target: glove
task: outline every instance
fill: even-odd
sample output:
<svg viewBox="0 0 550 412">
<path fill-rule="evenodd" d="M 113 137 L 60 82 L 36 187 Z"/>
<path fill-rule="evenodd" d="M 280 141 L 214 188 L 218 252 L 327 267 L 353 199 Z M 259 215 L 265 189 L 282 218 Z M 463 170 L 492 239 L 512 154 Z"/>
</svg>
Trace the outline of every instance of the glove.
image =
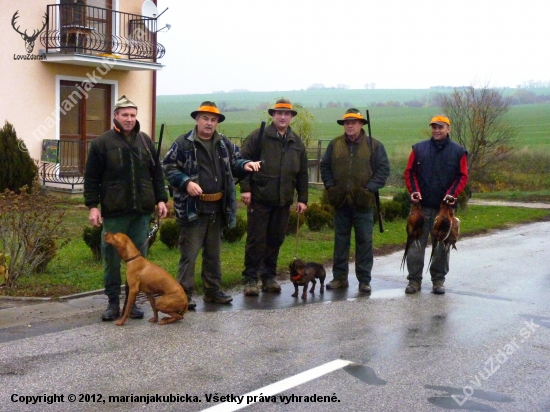
<svg viewBox="0 0 550 412">
<path fill-rule="evenodd" d="M 456 201 L 456 198 L 451 195 L 446 195 L 443 200 L 445 202 L 450 205 L 454 205 Z"/>
</svg>

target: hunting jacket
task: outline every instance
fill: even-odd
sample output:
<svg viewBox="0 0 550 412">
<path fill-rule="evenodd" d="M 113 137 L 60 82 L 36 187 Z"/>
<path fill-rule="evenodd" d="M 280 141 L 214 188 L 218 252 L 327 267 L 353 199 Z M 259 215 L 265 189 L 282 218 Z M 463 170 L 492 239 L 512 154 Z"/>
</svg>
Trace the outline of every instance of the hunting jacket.
<svg viewBox="0 0 550 412">
<path fill-rule="evenodd" d="M 372 209 L 375 203 L 375 197 L 374 192 L 385 186 L 390 170 L 389 160 L 384 147 L 382 143 L 375 139 L 367 136 L 363 129 L 358 140 L 352 143 L 347 139 L 345 134 L 337 137 L 329 143 L 320 164 L 321 178 L 326 189 L 330 204 L 337 208 L 347 205 L 360 210 Z"/>
<path fill-rule="evenodd" d="M 174 189 L 174 205 L 177 218 L 186 222 L 190 222 L 198 219 L 198 202 L 200 201 L 198 196 L 190 196 L 187 192 L 187 185 L 192 181 L 198 184 L 199 180 L 199 170 L 197 153 L 196 128 L 178 137 L 167 153 L 162 163 L 167 180 Z M 236 214 L 237 210 L 236 191 L 233 174 L 240 176 L 244 174 L 244 166 L 248 161 L 243 158 L 238 147 L 222 134 L 215 132 L 212 138 L 223 175 L 223 187 L 222 208 L 225 225 L 230 228 L 236 226 Z"/>
<path fill-rule="evenodd" d="M 241 193 L 252 192 L 252 201 L 272 206 L 289 206 L 293 203 L 294 191 L 298 193 L 298 202 L 308 204 L 308 179 L 307 152 L 301 138 L 288 127 L 285 139 L 279 136 L 272 122 L 265 130 L 260 147 L 259 142 L 260 129 L 254 130 L 246 139 L 242 148 L 242 154 L 246 159 L 263 160 L 259 171 L 245 177 L 240 183 Z"/>
<path fill-rule="evenodd" d="M 421 203 L 423 207 L 438 208 L 446 195 L 458 197 L 466 185 L 468 181 L 467 152 L 465 148 L 447 138 L 440 142 L 436 141 L 432 138 L 413 145 L 412 149 L 404 175 L 407 188 L 410 193 L 419 192 L 422 198 Z"/>
<path fill-rule="evenodd" d="M 132 131 L 129 139 L 125 138 L 119 123 L 115 119 L 113 129 L 107 131 L 91 142 L 85 169 L 84 180 L 84 192 L 85 204 L 89 209 L 101 206 L 101 213 L 104 218 L 115 217 L 131 213 L 144 214 L 154 213 L 155 205 L 159 202 L 166 202 L 168 198 L 165 188 L 162 168 L 158 165 L 153 166 L 156 156 L 154 145 L 149 136 L 140 131 L 139 121 Z M 150 151 L 147 151 L 139 134 L 143 135 Z"/>
</svg>

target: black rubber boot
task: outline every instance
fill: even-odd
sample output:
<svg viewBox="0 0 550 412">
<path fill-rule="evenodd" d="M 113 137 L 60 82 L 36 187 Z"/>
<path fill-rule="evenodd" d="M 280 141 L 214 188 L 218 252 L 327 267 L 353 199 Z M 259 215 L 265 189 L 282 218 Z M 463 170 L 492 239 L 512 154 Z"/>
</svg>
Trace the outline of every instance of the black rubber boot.
<svg viewBox="0 0 550 412">
<path fill-rule="evenodd" d="M 105 321 L 112 321 L 116 319 L 120 316 L 120 304 L 119 300 L 109 300 L 109 303 L 107 308 L 102 314 L 102 320 Z"/>
</svg>

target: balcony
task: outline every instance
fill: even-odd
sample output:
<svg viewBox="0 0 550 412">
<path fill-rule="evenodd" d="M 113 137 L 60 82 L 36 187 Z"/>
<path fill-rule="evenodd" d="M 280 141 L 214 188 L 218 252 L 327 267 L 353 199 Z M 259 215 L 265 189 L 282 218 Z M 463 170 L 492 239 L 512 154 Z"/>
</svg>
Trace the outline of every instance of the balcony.
<svg viewBox="0 0 550 412">
<path fill-rule="evenodd" d="M 158 70 L 163 66 L 156 61 L 165 55 L 165 48 L 157 42 L 157 19 L 80 4 L 55 4 L 47 6 L 48 25 L 41 35 L 40 40 L 45 49 L 45 62 L 49 62 L 88 66 L 97 66 L 107 60 L 111 68 L 122 70 Z"/>
</svg>

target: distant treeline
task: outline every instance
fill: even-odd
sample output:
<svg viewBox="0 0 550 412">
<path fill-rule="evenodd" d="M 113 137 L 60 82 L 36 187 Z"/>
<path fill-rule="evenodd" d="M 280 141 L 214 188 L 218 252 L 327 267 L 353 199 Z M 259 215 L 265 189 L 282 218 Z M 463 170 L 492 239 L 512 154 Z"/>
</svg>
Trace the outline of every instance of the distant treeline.
<svg viewBox="0 0 550 412">
<path fill-rule="evenodd" d="M 519 105 L 545 103 L 550 101 L 550 93 L 546 94 L 537 94 L 532 91 L 525 88 L 517 89 L 511 94 L 506 93 L 511 101 L 511 106 Z M 393 100 L 382 102 L 375 102 L 370 106 L 377 107 L 397 107 L 401 106 L 412 107 L 429 107 L 438 106 L 434 95 L 421 99 L 417 99 L 401 102 Z M 344 106 L 326 106 L 329 107 L 347 107 L 344 103 Z M 450 88 L 451 91 L 458 88 Z"/>
<path fill-rule="evenodd" d="M 266 111 L 273 104 L 276 99 L 283 97 L 290 99 L 294 103 L 309 108 L 345 108 L 362 106 L 375 107 L 437 107 L 437 96 L 442 93 L 450 93 L 458 87 L 439 86 L 428 89 L 356 89 L 334 88 L 320 88 L 303 90 L 260 92 L 243 91 L 219 92 L 208 94 L 184 95 L 164 95 L 158 96 L 159 109 L 167 114 L 176 110 L 180 113 L 195 110 L 200 101 L 209 100 L 214 100 L 222 112 L 240 112 L 252 110 Z M 511 105 L 537 104 L 550 102 L 550 87 L 541 87 L 547 84 L 538 82 L 525 84 L 517 88 L 501 88 L 503 94 L 511 99 Z"/>
</svg>

